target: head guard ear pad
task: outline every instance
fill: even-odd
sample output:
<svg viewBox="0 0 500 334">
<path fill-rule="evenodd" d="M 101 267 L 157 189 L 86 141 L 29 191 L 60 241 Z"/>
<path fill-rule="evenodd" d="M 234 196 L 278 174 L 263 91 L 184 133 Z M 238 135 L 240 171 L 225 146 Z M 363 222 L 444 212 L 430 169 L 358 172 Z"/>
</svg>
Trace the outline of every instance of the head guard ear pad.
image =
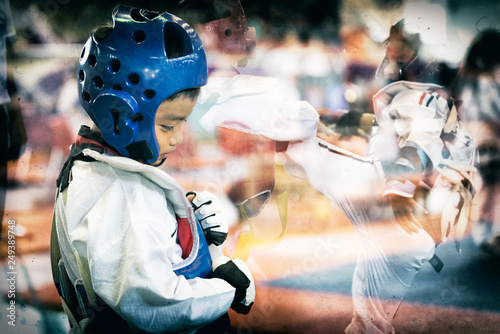
<svg viewBox="0 0 500 334">
<path fill-rule="evenodd" d="M 137 123 L 133 122 L 130 118 L 138 113 L 139 107 L 134 98 L 125 92 L 111 90 L 101 94 L 94 100 L 93 107 L 94 116 L 98 122 L 98 126 L 104 139 L 114 147 L 125 147 L 130 144 L 139 135 L 139 127 Z"/>
<path fill-rule="evenodd" d="M 150 164 L 155 162 L 159 155 L 159 146 L 156 139 L 154 124 L 157 109 L 164 100 L 180 91 L 205 85 L 207 80 L 207 66 L 205 53 L 200 40 L 194 30 L 183 20 L 168 13 L 158 13 L 119 5 L 113 12 L 113 27 L 104 37 L 94 33 L 90 37 L 83 49 L 80 57 L 78 70 L 80 102 L 93 121 L 100 129 L 104 139 L 122 155 Z"/>
</svg>

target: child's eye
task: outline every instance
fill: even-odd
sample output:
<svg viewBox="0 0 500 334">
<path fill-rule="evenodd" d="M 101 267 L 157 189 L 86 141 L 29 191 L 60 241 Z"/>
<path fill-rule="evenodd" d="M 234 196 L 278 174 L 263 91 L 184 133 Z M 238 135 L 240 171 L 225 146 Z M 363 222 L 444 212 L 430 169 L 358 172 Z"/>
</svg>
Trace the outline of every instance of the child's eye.
<svg viewBox="0 0 500 334">
<path fill-rule="evenodd" d="M 174 129 L 174 127 L 172 126 L 162 125 L 160 126 L 162 130 L 162 131 L 166 132 L 173 131 Z"/>
</svg>

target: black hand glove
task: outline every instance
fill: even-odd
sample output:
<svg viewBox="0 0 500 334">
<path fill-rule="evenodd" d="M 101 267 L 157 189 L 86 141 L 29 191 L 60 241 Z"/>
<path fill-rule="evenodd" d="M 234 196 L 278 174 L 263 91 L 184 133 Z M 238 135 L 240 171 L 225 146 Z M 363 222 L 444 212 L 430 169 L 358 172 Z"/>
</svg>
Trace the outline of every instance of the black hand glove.
<svg viewBox="0 0 500 334">
<path fill-rule="evenodd" d="M 255 286 L 250 272 L 246 264 L 241 259 L 229 260 L 227 257 L 227 262 L 219 265 L 214 265 L 214 269 L 211 275 L 211 278 L 219 278 L 224 280 L 236 289 L 235 296 L 232 303 L 231 308 L 241 314 L 248 314 L 253 304 L 255 296 Z"/>
</svg>

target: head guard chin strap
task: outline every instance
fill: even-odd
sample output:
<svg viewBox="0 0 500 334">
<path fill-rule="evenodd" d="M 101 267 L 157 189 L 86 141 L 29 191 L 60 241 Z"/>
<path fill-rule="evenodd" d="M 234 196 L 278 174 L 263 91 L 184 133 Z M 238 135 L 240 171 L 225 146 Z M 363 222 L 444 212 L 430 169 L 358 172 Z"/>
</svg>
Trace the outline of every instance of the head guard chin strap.
<svg viewBox="0 0 500 334">
<path fill-rule="evenodd" d="M 78 70 L 79 84 L 79 97 L 83 107 L 100 130 L 105 141 L 114 147 L 122 155 L 150 164 L 155 162 L 159 155 L 159 147 L 154 130 L 156 112 L 160 104 L 170 96 L 180 91 L 205 85 L 207 80 L 207 68 L 205 52 L 199 38 L 195 32 L 186 22 L 175 16 L 168 13 L 159 13 L 119 5 L 113 12 L 113 28 L 106 37 L 98 37 L 95 30 L 86 43 L 81 53 Z M 171 49 L 176 50 L 176 55 L 169 54 Z"/>
</svg>

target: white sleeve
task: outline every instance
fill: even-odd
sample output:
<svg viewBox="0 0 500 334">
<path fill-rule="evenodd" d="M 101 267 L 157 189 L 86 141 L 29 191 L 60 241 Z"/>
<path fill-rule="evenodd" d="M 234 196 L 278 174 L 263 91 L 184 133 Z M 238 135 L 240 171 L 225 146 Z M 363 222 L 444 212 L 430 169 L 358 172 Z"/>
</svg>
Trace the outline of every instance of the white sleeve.
<svg viewBox="0 0 500 334">
<path fill-rule="evenodd" d="M 117 181 L 113 182 L 103 189 L 98 201 L 93 204 L 79 226 L 70 232 L 71 241 L 77 250 L 88 262 L 94 291 L 100 297 L 133 327 L 146 332 L 178 332 L 191 331 L 215 320 L 229 310 L 236 290 L 225 281 L 218 279 L 187 279 L 174 273 L 171 265 L 180 261 L 178 245 L 173 237 L 176 227 L 175 215 L 168 208 L 162 189 L 137 173 L 128 173 L 114 169 L 113 172 L 120 174 Z M 74 187 L 77 181 L 73 180 L 69 187 Z M 80 182 L 89 182 L 90 180 L 80 178 Z"/>
<path fill-rule="evenodd" d="M 359 207 L 355 203 L 364 203 L 368 201 L 373 201 L 379 198 L 383 185 L 383 179 L 376 162 L 343 149 L 316 137 L 305 141 L 290 142 L 286 151 L 278 155 L 285 168 L 288 175 L 305 180 L 315 189 L 329 199 L 340 208 L 353 224 L 361 224 L 365 215 L 359 215 Z"/>
<path fill-rule="evenodd" d="M 319 114 L 307 101 L 289 101 L 286 96 L 276 85 L 275 79 L 269 78 L 244 75 L 239 75 L 230 82 L 225 89 L 218 92 L 221 96 L 200 120 L 200 124 L 207 129 L 217 126 L 221 126 L 253 134 L 262 135 L 270 139 L 278 141 L 287 141 L 304 140 L 314 137 L 319 119 Z"/>
</svg>

